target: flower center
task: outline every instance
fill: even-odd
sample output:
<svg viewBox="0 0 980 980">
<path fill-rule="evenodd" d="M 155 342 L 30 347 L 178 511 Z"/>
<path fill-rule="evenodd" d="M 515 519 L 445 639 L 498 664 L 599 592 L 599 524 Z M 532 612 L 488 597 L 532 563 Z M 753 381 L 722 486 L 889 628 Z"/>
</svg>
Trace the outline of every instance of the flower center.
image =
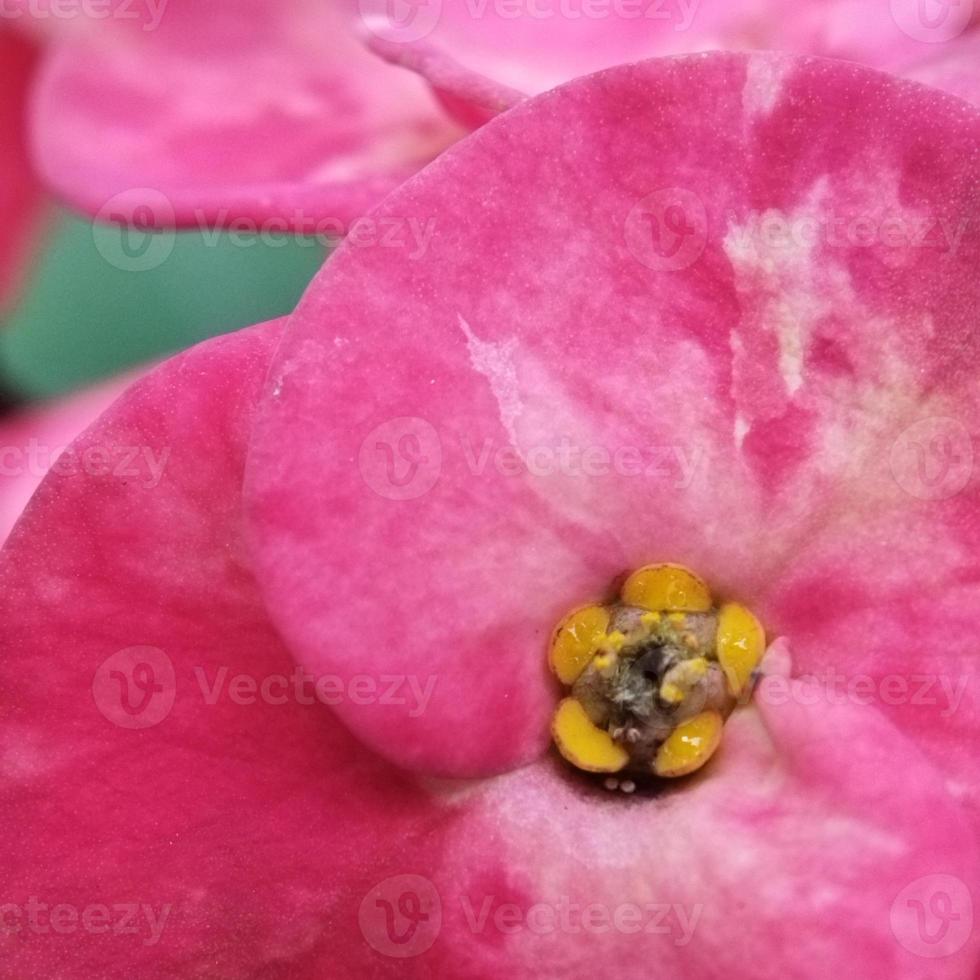
<svg viewBox="0 0 980 980">
<path fill-rule="evenodd" d="M 714 604 L 706 583 L 679 565 L 662 564 L 643 567 L 627 578 L 617 603 L 585 606 L 565 618 L 553 635 L 549 656 L 550 667 L 570 692 L 558 705 L 553 724 L 553 737 L 563 757 L 580 769 L 596 773 L 667 777 L 683 776 L 703 767 L 720 744 L 723 724 L 740 699 L 750 691 L 754 673 L 765 649 L 765 634 L 754 614 L 737 603 Z M 634 780 L 607 779 L 606 786 L 632 792 Z"/>
</svg>

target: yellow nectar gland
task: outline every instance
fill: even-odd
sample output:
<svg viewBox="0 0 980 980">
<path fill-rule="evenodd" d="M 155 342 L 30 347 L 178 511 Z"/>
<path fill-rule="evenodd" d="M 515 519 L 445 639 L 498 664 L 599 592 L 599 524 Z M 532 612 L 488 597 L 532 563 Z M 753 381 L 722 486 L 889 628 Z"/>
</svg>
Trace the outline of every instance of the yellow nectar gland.
<svg viewBox="0 0 980 980">
<path fill-rule="evenodd" d="M 572 685 L 597 652 L 606 635 L 609 619 L 608 611 L 600 606 L 588 606 L 574 612 L 560 624 L 553 637 L 550 652 L 550 666 L 564 685 Z"/>
<path fill-rule="evenodd" d="M 684 567 L 671 563 L 643 567 L 628 577 L 616 602 L 582 607 L 565 618 L 553 635 L 549 652 L 550 667 L 570 693 L 560 703 L 553 722 L 553 737 L 562 756 L 581 770 L 602 774 L 624 773 L 671 778 L 687 775 L 703 767 L 718 748 L 725 719 L 741 697 L 751 691 L 752 678 L 765 649 L 765 632 L 756 617 L 745 607 L 729 601 L 716 607 L 706 583 Z M 609 779 L 606 784 L 633 787 L 632 780 Z"/>
<path fill-rule="evenodd" d="M 664 777 L 675 777 L 690 774 L 703 766 L 713 754 L 720 743 L 723 724 L 722 716 L 717 711 L 706 711 L 680 724 L 661 745 L 654 760 L 654 769 L 657 775 Z"/>
<path fill-rule="evenodd" d="M 618 772 L 626 766 L 629 760 L 628 753 L 614 742 L 608 733 L 598 728 L 592 723 L 581 704 L 573 698 L 566 698 L 560 704 L 553 721 L 553 733 L 555 741 L 562 755 L 575 766 L 586 771 L 602 773 Z"/>
</svg>

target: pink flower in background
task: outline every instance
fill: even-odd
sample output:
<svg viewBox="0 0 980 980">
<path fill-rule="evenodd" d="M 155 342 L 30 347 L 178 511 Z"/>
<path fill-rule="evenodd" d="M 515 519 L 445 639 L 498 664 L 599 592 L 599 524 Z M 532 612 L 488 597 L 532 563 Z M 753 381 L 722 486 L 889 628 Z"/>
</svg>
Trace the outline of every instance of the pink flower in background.
<svg viewBox="0 0 980 980">
<path fill-rule="evenodd" d="M 44 477 L 52 469 L 69 474 L 81 472 L 86 466 L 101 471 L 109 464 L 96 453 L 92 460 L 76 458 L 73 452 L 64 453 L 76 437 L 105 411 L 134 378 L 129 375 L 53 403 L 28 409 L 0 420 L 0 542 L 6 539 Z"/>
<path fill-rule="evenodd" d="M 491 0 L 322 0 L 267 0 L 117 4 L 109 18 L 44 16 L 45 5 L 8 0 L 62 38 L 47 59 L 34 110 L 36 156 L 45 179 L 68 201 L 103 220 L 147 226 L 268 225 L 314 234 L 341 234 L 382 197 L 464 133 L 443 110 L 471 127 L 523 97 L 583 73 L 648 56 L 718 48 L 773 48 L 842 57 L 897 71 L 928 57 L 972 26 L 973 0 L 954 5 L 936 0 L 810 0 L 803 2 L 700 0 L 592 5 L 540 0 L 522 6 Z M 421 80 L 369 56 L 360 39 L 385 58 L 419 71 L 431 81 L 442 107 L 430 96 Z"/>
<path fill-rule="evenodd" d="M 738 4 L 712 0 L 654 0 L 648 3 L 540 0 L 518 3 L 489 0 L 430 0 L 416 4 L 405 0 L 360 0 L 369 45 L 383 57 L 429 76 L 437 93 L 453 113 L 471 125 L 512 104 L 514 93 L 539 93 L 570 78 L 643 57 L 711 50 L 779 50 L 847 59 L 901 73 L 925 59 L 938 57 L 947 45 L 976 28 L 978 17 L 972 0 L 953 4 L 942 0 L 803 0 L 790 4 L 775 0 L 747 0 Z"/>
<path fill-rule="evenodd" d="M 976 104 L 980 105 L 980 42 L 980 31 L 975 29 L 946 45 L 931 57 L 917 63 L 905 73 L 907 77 L 942 89 Z"/>
<path fill-rule="evenodd" d="M 975 387 L 980 114 L 947 96 L 839 62 L 722 53 L 624 66 L 526 102 L 452 150 L 380 205 L 377 220 L 429 222 L 425 253 L 349 241 L 331 258 L 292 318 L 207 343 L 167 363 L 127 392 L 72 448 L 115 457 L 137 446 L 137 475 L 52 474 L 0 556 L 3 799 L 3 862 L 2 951 L 14 975 L 94 977 L 551 976 L 794 976 L 974 977 L 980 951 L 970 894 L 978 895 L 977 670 L 978 487 L 973 449 L 980 423 Z M 544 754 L 556 698 L 543 659 L 553 623 L 633 567 L 680 560 L 758 611 L 782 652 L 750 703 L 731 716 L 720 753 L 700 776 L 657 795 L 609 795 Z"/>
<path fill-rule="evenodd" d="M 278 219 L 295 232 L 343 234 L 348 224 L 463 133 L 438 110 L 420 79 L 382 63 L 365 50 L 349 29 L 352 17 L 344 3 L 301 0 L 210 0 L 206 3 L 171 0 L 158 6 L 122 4 L 119 16 L 95 21 L 77 16 L 47 59 L 38 87 L 34 114 L 36 159 L 46 180 L 71 203 L 106 220 L 120 220 L 141 205 L 152 209 L 147 223 L 195 226 Z"/>
<path fill-rule="evenodd" d="M 31 44 L 0 23 L 0 73 L 3 79 L 3 97 L 0 101 L 0 313 L 8 305 L 26 267 L 30 246 L 30 238 L 38 219 L 40 192 L 28 161 L 26 134 L 27 93 L 37 56 Z"/>
</svg>

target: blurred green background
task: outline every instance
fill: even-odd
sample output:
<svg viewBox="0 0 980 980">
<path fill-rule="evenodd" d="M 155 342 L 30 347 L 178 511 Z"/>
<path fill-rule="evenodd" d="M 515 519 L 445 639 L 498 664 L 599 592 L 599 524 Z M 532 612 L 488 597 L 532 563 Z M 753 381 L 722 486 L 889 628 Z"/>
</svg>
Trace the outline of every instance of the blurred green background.
<svg viewBox="0 0 980 980">
<path fill-rule="evenodd" d="M 7 400 L 17 402 L 41 400 L 73 391 L 125 370 L 172 353 L 209 337 L 289 313 L 326 257 L 327 249 L 315 240 L 290 238 L 244 240 L 240 234 L 185 232 L 163 242 L 165 258 L 152 261 L 139 272 L 114 259 L 110 232 L 64 210 L 52 208 L 19 301 L 0 329 L 0 383 Z"/>
</svg>

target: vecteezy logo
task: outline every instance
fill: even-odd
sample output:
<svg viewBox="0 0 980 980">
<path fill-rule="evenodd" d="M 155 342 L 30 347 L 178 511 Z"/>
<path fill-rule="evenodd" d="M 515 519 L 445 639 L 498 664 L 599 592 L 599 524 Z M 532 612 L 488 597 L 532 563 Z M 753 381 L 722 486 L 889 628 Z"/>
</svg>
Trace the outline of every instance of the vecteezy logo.
<svg viewBox="0 0 980 980">
<path fill-rule="evenodd" d="M 893 444 L 889 460 L 892 475 L 900 487 L 912 496 L 925 500 L 939 500 L 951 498 L 964 489 L 972 476 L 974 464 L 974 451 L 970 433 L 960 421 L 946 417 L 931 417 L 919 421 L 905 430 Z"/>
<path fill-rule="evenodd" d="M 434 427 L 425 420 L 415 417 L 399 417 L 381 424 L 371 431 L 361 444 L 358 461 L 360 472 L 367 485 L 379 495 L 391 500 L 405 500 L 416 499 L 431 490 L 438 480 L 441 471 L 442 451 L 440 439 Z"/>
<path fill-rule="evenodd" d="M 409 958 L 425 953 L 433 944 L 441 931 L 442 913 L 440 896 L 431 881 L 417 875 L 399 875 L 387 879 L 370 890 L 359 905 L 358 921 L 362 934 L 371 947 L 384 955 L 397 958 Z"/>
<path fill-rule="evenodd" d="M 145 272 L 161 266 L 172 254 L 176 242 L 174 209 L 168 198 L 156 189 L 137 188 L 115 195 L 98 212 L 93 229 L 94 244 L 102 257 L 114 267 L 126 272 Z"/>
<path fill-rule="evenodd" d="M 971 935 L 973 927 L 973 906 L 970 891 L 962 880 L 952 875 L 934 874 L 919 878 L 903 888 L 893 901 L 890 914 L 891 931 L 904 948 L 915 955 L 925 958 L 941 958 L 953 955 L 963 947 Z"/>
<path fill-rule="evenodd" d="M 103 662 L 96 672 L 92 686 L 93 699 L 100 712 L 112 723 L 126 729 L 144 729 L 158 724 L 166 718 L 173 706 L 176 694 L 175 672 L 171 659 L 157 647 L 135 646 L 118 651 Z"/>
<path fill-rule="evenodd" d="M 362 22 L 367 30 L 378 37 L 388 41 L 399 42 L 407 42 L 416 41 L 430 34 L 438 24 L 442 11 L 442 0 L 358 0 Z"/>
<path fill-rule="evenodd" d="M 890 0 L 892 16 L 899 28 L 912 39 L 927 43 L 941 43 L 957 37 L 965 31 L 971 20 L 974 7 L 974 0 Z"/>
<path fill-rule="evenodd" d="M 659 272 L 678 271 L 689 267 L 700 258 L 706 245 L 708 220 L 705 206 L 698 196 L 682 188 L 664 188 L 647 195 L 632 208 L 626 220 L 624 232 L 626 243 L 634 257 L 645 266 Z"/>
</svg>

